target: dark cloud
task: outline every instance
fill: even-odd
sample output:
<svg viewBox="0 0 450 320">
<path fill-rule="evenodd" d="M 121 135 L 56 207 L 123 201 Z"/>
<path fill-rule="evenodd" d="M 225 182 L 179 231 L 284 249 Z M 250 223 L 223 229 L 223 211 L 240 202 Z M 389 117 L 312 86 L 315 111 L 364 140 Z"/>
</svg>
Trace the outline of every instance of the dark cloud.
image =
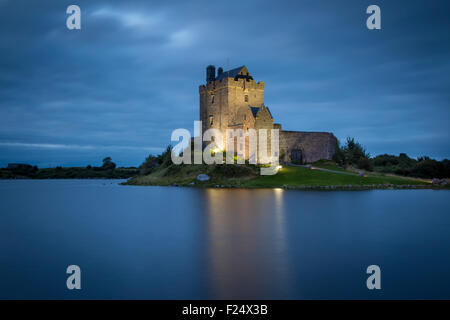
<svg viewBox="0 0 450 320">
<path fill-rule="evenodd" d="M 450 137 L 448 133 L 450 52 L 448 6 L 447 1 L 377 1 L 382 11 L 382 31 L 368 31 L 365 26 L 365 8 L 372 3 L 361 1 L 125 1 L 75 1 L 82 9 L 82 31 L 70 31 L 65 28 L 66 8 L 74 1 L 22 1 L 0 0 L 0 166 L 17 161 L 31 162 L 42 166 L 53 165 L 95 164 L 105 155 L 110 155 L 121 165 L 137 165 L 150 153 L 159 151 L 169 143 L 171 130 L 181 127 L 192 129 L 193 121 L 198 118 L 198 86 L 204 81 L 206 65 L 211 63 L 226 67 L 228 59 L 230 67 L 246 64 L 256 80 L 266 81 L 266 102 L 277 120 L 287 129 L 334 132 L 340 140 L 353 135 L 364 144 L 372 154 L 406 152 L 414 157 L 425 154 L 439 158 L 448 157 Z"/>
</svg>

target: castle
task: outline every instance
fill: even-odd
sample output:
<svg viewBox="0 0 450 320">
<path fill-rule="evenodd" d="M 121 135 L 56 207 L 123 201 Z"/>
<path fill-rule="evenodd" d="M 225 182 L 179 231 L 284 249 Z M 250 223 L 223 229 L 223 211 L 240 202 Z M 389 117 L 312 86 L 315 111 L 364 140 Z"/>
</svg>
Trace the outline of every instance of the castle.
<svg viewBox="0 0 450 320">
<path fill-rule="evenodd" d="M 264 93 L 265 85 L 263 81 L 256 82 L 244 65 L 228 71 L 218 68 L 217 76 L 214 66 L 210 65 L 206 69 L 206 84 L 199 87 L 200 99 L 200 119 L 202 123 L 202 133 L 211 128 L 220 129 L 224 140 L 226 139 L 226 129 L 242 129 L 244 133 L 249 129 L 270 129 L 279 129 L 279 138 L 280 162 L 308 163 L 323 159 L 331 159 L 335 151 L 337 141 L 333 133 L 322 132 L 283 131 L 281 124 L 275 123 L 271 112 L 264 102 Z M 249 158 L 248 139 L 245 144 L 245 159 Z M 225 142 L 218 142 L 222 146 L 226 146 Z"/>
</svg>

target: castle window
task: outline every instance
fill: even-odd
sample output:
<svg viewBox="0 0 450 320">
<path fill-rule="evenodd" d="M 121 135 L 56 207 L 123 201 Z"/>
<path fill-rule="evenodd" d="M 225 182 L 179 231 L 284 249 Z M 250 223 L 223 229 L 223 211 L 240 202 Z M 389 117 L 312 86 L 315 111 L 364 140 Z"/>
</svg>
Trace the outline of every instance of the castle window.
<svg viewBox="0 0 450 320">
<path fill-rule="evenodd" d="M 211 103 L 214 104 L 214 94 L 211 99 Z"/>
<path fill-rule="evenodd" d="M 210 126 L 214 125 L 213 124 L 214 117 L 211 115 L 209 117 Z"/>
<path fill-rule="evenodd" d="M 239 132 L 240 137 L 244 136 L 243 135 L 243 131 L 241 129 Z"/>
<path fill-rule="evenodd" d="M 245 95 L 244 98 L 245 102 L 248 102 L 248 95 Z"/>
</svg>

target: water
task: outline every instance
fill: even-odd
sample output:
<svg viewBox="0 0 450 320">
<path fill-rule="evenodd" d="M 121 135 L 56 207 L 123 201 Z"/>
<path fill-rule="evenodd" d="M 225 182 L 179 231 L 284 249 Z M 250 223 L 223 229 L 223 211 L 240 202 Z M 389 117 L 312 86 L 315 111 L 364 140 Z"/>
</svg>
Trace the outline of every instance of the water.
<svg viewBox="0 0 450 320">
<path fill-rule="evenodd" d="M 51 299 L 133 299 L 304 299 L 391 298 L 414 299 L 450 298 L 450 213 L 448 209 L 449 191 L 414 190 L 334 191 L 286 191 L 279 189 L 243 190 L 119 186 L 117 180 L 19 180 L 0 182 L 0 298 Z M 82 290 L 66 290 L 66 267 L 73 264 L 79 265 L 82 271 Z M 373 264 L 381 266 L 381 291 L 366 289 L 366 267 Z"/>
</svg>

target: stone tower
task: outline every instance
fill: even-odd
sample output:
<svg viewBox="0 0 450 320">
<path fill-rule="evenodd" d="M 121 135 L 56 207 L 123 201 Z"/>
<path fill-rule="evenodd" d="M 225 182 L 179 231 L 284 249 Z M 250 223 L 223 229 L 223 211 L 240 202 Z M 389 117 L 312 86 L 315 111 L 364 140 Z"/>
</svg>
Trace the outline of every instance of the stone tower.
<svg viewBox="0 0 450 320">
<path fill-rule="evenodd" d="M 226 129 L 243 129 L 254 128 L 255 117 L 260 108 L 264 106 L 264 82 L 255 82 L 245 66 L 242 66 L 228 71 L 218 68 L 217 76 L 215 73 L 215 67 L 210 65 L 206 70 L 206 84 L 199 86 L 200 100 L 200 119 L 202 122 L 202 133 L 211 128 L 215 128 L 220 130 L 225 139 Z M 222 146 L 226 145 L 223 142 Z M 273 119 L 272 124 L 271 129 L 273 126 Z"/>
</svg>

